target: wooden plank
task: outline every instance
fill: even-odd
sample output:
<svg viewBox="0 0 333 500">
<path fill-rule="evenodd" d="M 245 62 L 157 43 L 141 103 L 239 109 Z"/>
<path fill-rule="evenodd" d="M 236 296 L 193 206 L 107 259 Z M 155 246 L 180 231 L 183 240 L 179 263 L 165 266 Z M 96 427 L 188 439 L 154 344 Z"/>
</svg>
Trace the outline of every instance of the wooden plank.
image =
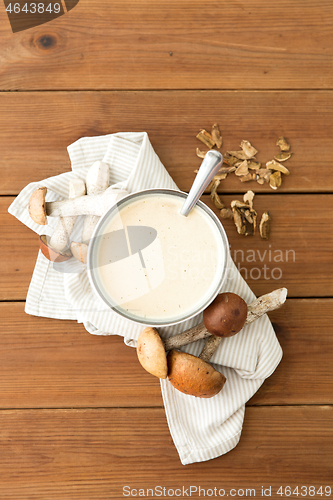
<svg viewBox="0 0 333 500">
<path fill-rule="evenodd" d="M 283 183 L 278 192 L 332 192 L 331 173 L 332 168 L 331 141 L 333 133 L 333 94 L 329 92 L 176 92 L 72 92 L 0 93 L 0 142 L 1 150 L 0 167 L 2 175 L 0 194 L 16 195 L 27 183 L 62 173 L 71 169 L 66 147 L 82 136 L 94 136 L 123 131 L 147 131 L 152 144 L 163 163 L 181 190 L 188 191 L 194 179 L 194 171 L 202 162 L 195 154 L 196 147 L 205 148 L 195 137 L 201 128 L 210 128 L 214 122 L 219 122 L 224 141 L 222 152 L 238 149 L 241 139 L 249 140 L 259 151 L 258 158 L 263 164 L 271 159 L 278 151 L 276 141 L 279 136 L 285 135 L 291 143 L 294 154 L 286 163 L 291 172 L 291 176 L 283 176 Z M 222 192 L 242 192 L 251 188 L 258 192 L 273 192 L 269 185 L 260 186 L 255 182 L 242 183 L 233 173 L 221 185 Z"/>
<path fill-rule="evenodd" d="M 125 345 L 122 336 L 97 336 L 89 334 L 82 325 L 74 321 L 65 321 L 31 316 L 24 313 L 24 303 L 0 303 L 1 328 L 0 337 L 0 408 L 104 407 L 163 406 L 158 379 L 150 375 L 142 368 L 137 359 L 136 350 Z"/>
<path fill-rule="evenodd" d="M 284 0 L 274 4 L 256 0 L 230 3 L 226 0 L 205 5 L 204 12 L 201 0 L 193 0 L 190 5 L 186 0 L 164 0 L 157 2 L 151 0 L 81 1 L 69 14 L 45 25 L 12 34 L 3 6 L 0 39 L 2 67 L 0 85 L 3 90 L 31 89 L 213 89 L 258 89 L 333 88 L 331 65 L 333 40 L 332 35 L 332 4 L 328 1 L 289 2 Z"/>
<path fill-rule="evenodd" d="M 254 205 L 260 217 L 264 210 L 269 210 L 272 218 L 272 229 L 269 241 L 262 240 L 259 235 L 245 237 L 238 234 L 233 221 L 223 220 L 231 248 L 231 256 L 252 289 L 258 295 L 268 292 L 274 288 L 284 286 L 288 288 L 290 297 L 298 297 L 333 296 L 333 283 L 332 279 L 333 265 L 331 257 L 332 239 L 332 222 L 333 198 L 329 195 L 285 195 L 274 194 L 256 196 Z M 3 228 L 1 237 L 3 256 L 0 265 L 0 300 L 24 300 L 26 295 L 37 253 L 38 240 L 35 234 L 24 227 L 6 211 L 13 198 L 3 197 L 0 201 L 0 224 Z M 226 195 L 221 197 L 228 206 L 232 199 L 242 197 Z M 204 195 L 203 200 L 212 207 L 209 197 Z"/>
<path fill-rule="evenodd" d="M 271 216 L 271 234 L 269 240 L 263 240 L 259 234 L 247 237 L 238 234 L 233 221 L 229 219 L 224 219 L 223 224 L 229 239 L 231 256 L 245 279 L 256 295 L 260 295 L 280 286 L 288 287 L 289 297 L 308 297 L 323 296 L 328 297 L 333 295 L 332 279 L 327 280 L 328 276 L 332 276 L 333 268 L 331 261 L 330 250 L 332 243 L 332 223 L 330 218 L 333 208 L 333 198 L 328 195 L 276 195 L 271 196 L 259 195 L 254 198 L 254 206 L 258 214 L 258 222 L 263 212 L 268 210 Z M 222 195 L 221 198 L 227 207 L 233 199 L 243 200 L 241 196 Z M 202 197 L 209 207 L 214 208 L 208 197 Z"/>
<path fill-rule="evenodd" d="M 285 407 L 247 408 L 243 432 L 238 446 L 226 455 L 211 461 L 182 466 L 168 430 L 164 409 L 34 410 L 21 411 L 9 410 L 0 412 L 1 441 L 0 470 L 0 494 L 2 499 L 81 499 L 96 499 L 123 498 L 124 486 L 139 490 L 160 486 L 166 490 L 194 486 L 206 489 L 223 488 L 229 496 L 236 496 L 230 489 L 240 489 L 255 488 L 257 497 L 262 498 L 261 487 L 271 488 L 271 498 L 282 498 L 277 493 L 280 486 L 298 487 L 305 498 L 310 498 L 300 486 L 332 486 L 333 440 L 332 407 Z M 204 492 L 199 493 L 192 489 L 192 498 L 202 498 Z M 158 498 L 151 491 L 149 497 Z M 172 497 L 171 492 L 164 497 Z"/>
<path fill-rule="evenodd" d="M 1 303 L 0 308 L 1 331 L 0 336 L 0 408 L 133 407 L 162 407 L 162 402 L 159 381 L 142 369 L 138 362 L 135 349 L 126 346 L 122 338 L 117 336 L 107 337 L 90 335 L 83 326 L 74 321 L 62 321 L 25 315 L 23 303 Z M 298 300 L 288 299 L 283 308 L 269 314 L 284 352 L 281 364 L 250 401 L 248 405 L 333 404 L 333 369 L 332 365 L 333 349 L 333 299 L 306 299 Z"/>
</svg>

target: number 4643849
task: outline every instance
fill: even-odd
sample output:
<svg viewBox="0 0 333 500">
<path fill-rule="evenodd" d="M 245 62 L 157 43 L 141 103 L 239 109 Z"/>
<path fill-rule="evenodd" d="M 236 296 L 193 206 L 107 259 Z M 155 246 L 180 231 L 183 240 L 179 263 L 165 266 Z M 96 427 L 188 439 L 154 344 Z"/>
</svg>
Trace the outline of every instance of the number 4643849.
<svg viewBox="0 0 333 500">
<path fill-rule="evenodd" d="M 26 13 L 30 13 L 32 14 L 37 13 L 41 14 L 46 12 L 51 13 L 53 12 L 57 14 L 61 11 L 61 7 L 60 3 L 54 3 L 56 4 L 49 3 L 48 6 L 45 6 L 44 3 L 25 3 L 22 9 L 19 3 L 10 3 L 5 10 L 8 12 L 17 14 L 22 12 Z"/>
<path fill-rule="evenodd" d="M 297 485 L 294 489 L 289 486 L 283 487 L 281 485 L 277 491 L 277 494 L 283 496 L 306 496 L 310 497 L 319 496 L 331 496 L 331 486 L 324 486 L 326 487 L 321 486 L 316 488 L 315 486 L 304 486 L 298 487 Z"/>
</svg>

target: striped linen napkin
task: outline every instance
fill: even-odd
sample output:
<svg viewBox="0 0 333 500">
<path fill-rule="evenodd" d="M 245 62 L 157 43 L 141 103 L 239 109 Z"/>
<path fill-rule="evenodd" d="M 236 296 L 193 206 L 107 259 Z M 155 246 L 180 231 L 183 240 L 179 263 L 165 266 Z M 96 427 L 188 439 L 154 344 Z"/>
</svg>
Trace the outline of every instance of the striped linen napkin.
<svg viewBox="0 0 333 500">
<path fill-rule="evenodd" d="M 267 314 L 246 327 L 236 336 L 224 339 L 211 359 L 214 367 L 225 375 L 227 381 L 222 391 L 211 399 L 200 399 L 180 393 L 167 380 L 161 380 L 161 388 L 169 428 L 183 465 L 212 459 L 226 453 L 236 446 L 240 438 L 244 417 L 246 403 L 275 369 L 282 357 L 282 352 Z M 47 226 L 39 226 L 29 218 L 27 207 L 31 193 L 39 186 L 47 186 L 47 202 L 68 197 L 69 183 L 72 178 L 85 179 L 88 168 L 97 160 L 102 160 L 110 165 L 110 187 L 125 189 L 129 193 L 149 188 L 165 188 L 178 189 L 153 150 L 146 132 L 138 133 L 119 133 L 96 137 L 84 137 L 67 147 L 73 171 L 30 184 L 23 189 L 8 209 L 10 213 L 38 234 L 52 234 L 58 219 L 49 217 Z M 78 263 L 61 272 L 39 252 L 26 300 L 25 310 L 28 314 L 53 318 L 76 320 L 83 323 L 87 331 L 96 335 L 121 335 L 127 345 L 134 347 L 143 327 L 119 316 L 107 307 L 93 292 L 90 286 L 85 266 Z M 256 298 L 231 260 L 227 279 L 222 290 L 237 293 L 249 304 Z M 178 325 L 159 329 L 161 335 L 164 339 L 192 327 L 202 321 L 202 313 L 193 318 Z M 189 353 L 199 356 L 205 341 L 199 341 L 182 349 Z"/>
</svg>

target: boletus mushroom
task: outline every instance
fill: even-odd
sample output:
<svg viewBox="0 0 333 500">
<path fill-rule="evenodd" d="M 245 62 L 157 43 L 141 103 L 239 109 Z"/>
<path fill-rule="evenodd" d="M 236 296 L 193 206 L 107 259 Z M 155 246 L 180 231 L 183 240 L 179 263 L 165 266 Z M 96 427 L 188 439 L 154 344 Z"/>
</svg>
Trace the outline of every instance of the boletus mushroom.
<svg viewBox="0 0 333 500">
<path fill-rule="evenodd" d="M 214 351 L 207 353 L 205 348 L 199 357 L 194 356 L 175 350 L 170 351 L 167 357 L 168 367 L 168 377 L 171 384 L 177 389 L 183 393 L 202 398 L 209 398 L 214 396 L 220 392 L 226 381 L 225 376 L 213 368 L 208 362 Z M 219 294 L 211 304 L 206 309 L 203 314 L 203 318 L 206 329 L 212 334 L 221 338 L 233 336 L 243 328 L 247 317 L 247 304 L 241 297 L 233 293 L 228 292 Z"/>
<path fill-rule="evenodd" d="M 155 328 L 145 328 L 138 338 L 137 349 L 139 361 L 147 371 L 156 376 L 155 364 L 161 365 L 165 368 L 167 361 L 166 352 L 170 351 L 169 356 L 169 370 L 179 364 L 179 355 L 188 358 L 193 366 L 193 359 L 187 356 L 196 357 L 186 353 L 174 354 L 175 350 L 183 346 L 201 339 L 209 338 L 200 356 L 202 363 L 197 368 L 200 373 L 204 361 L 208 361 L 218 346 L 223 337 L 232 336 L 239 332 L 245 325 L 251 323 L 266 313 L 279 308 L 285 302 L 287 294 L 287 288 L 281 288 L 260 297 L 247 306 L 243 300 L 235 294 L 229 292 L 219 295 L 207 309 L 207 313 L 204 316 L 207 326 L 216 332 L 220 332 L 221 337 L 212 334 L 206 327 L 204 322 L 184 332 L 171 337 L 163 342 Z M 143 351 L 149 349 L 150 356 L 143 356 Z M 207 362 L 207 371 L 212 372 L 212 368 Z M 215 384 L 212 377 L 212 391 L 214 391 Z M 189 389 L 184 385 L 187 394 L 190 394 Z M 205 387 L 204 393 L 207 394 L 207 381 Z M 176 379 L 175 370 L 171 378 Z M 174 387 L 179 388 L 179 381 Z M 154 335 L 151 334 L 150 330 L 154 330 Z M 222 380 L 220 380 L 221 388 L 223 387 Z M 152 351 L 156 354 L 151 356 Z"/>
<path fill-rule="evenodd" d="M 53 262 L 63 262 L 70 259 L 72 257 L 72 253 L 71 252 L 67 250 L 63 252 L 58 251 L 53 248 L 50 244 L 50 237 L 46 235 L 40 235 L 39 238 L 39 247 L 44 256 L 49 260 Z"/>
<path fill-rule="evenodd" d="M 164 379 L 167 378 L 168 369 L 164 344 L 156 329 L 152 327 L 146 327 L 140 335 L 137 344 L 137 354 L 140 362 L 144 369 L 156 377 Z"/>
</svg>

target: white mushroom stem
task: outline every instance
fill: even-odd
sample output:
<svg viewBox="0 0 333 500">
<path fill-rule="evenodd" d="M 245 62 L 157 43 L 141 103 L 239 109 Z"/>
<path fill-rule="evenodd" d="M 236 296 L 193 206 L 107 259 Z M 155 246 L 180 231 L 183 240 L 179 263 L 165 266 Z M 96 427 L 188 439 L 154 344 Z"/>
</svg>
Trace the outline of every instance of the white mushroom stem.
<svg viewBox="0 0 333 500">
<path fill-rule="evenodd" d="M 89 169 L 86 177 L 86 181 L 87 195 L 91 196 L 101 194 L 108 188 L 109 184 L 109 166 L 107 163 L 100 161 L 96 161 Z M 93 233 L 95 227 L 100 217 L 93 215 L 87 215 L 84 220 L 82 235 L 82 241 L 86 243 L 89 241 Z"/>
<path fill-rule="evenodd" d="M 200 358 L 206 361 L 211 357 L 217 348 L 223 337 L 217 337 L 208 332 L 203 323 L 202 323 L 184 332 L 167 339 L 164 343 L 166 352 L 167 351 L 178 348 L 201 339 L 208 338 L 206 345 L 201 353 Z M 244 326 L 253 322 L 261 316 L 282 306 L 286 300 L 287 294 L 287 288 L 281 288 L 258 298 L 250 304 L 248 306 L 247 318 Z"/>
<path fill-rule="evenodd" d="M 46 202 L 46 215 L 53 217 L 58 216 L 62 217 L 84 215 L 94 215 L 101 216 L 120 199 L 127 195 L 126 190 L 118 190 L 109 188 L 101 195 L 90 196 L 86 195 L 73 200 L 69 200 L 50 202 Z"/>
<path fill-rule="evenodd" d="M 77 217 L 75 216 L 70 216 L 66 217 L 61 217 L 58 224 L 55 229 L 50 239 L 50 246 L 55 250 L 60 252 L 64 250 L 68 245 L 69 239 L 74 227 Z M 70 181 L 69 190 L 69 198 L 74 199 L 85 195 L 86 187 L 84 181 L 80 179 L 74 179 Z"/>
</svg>

